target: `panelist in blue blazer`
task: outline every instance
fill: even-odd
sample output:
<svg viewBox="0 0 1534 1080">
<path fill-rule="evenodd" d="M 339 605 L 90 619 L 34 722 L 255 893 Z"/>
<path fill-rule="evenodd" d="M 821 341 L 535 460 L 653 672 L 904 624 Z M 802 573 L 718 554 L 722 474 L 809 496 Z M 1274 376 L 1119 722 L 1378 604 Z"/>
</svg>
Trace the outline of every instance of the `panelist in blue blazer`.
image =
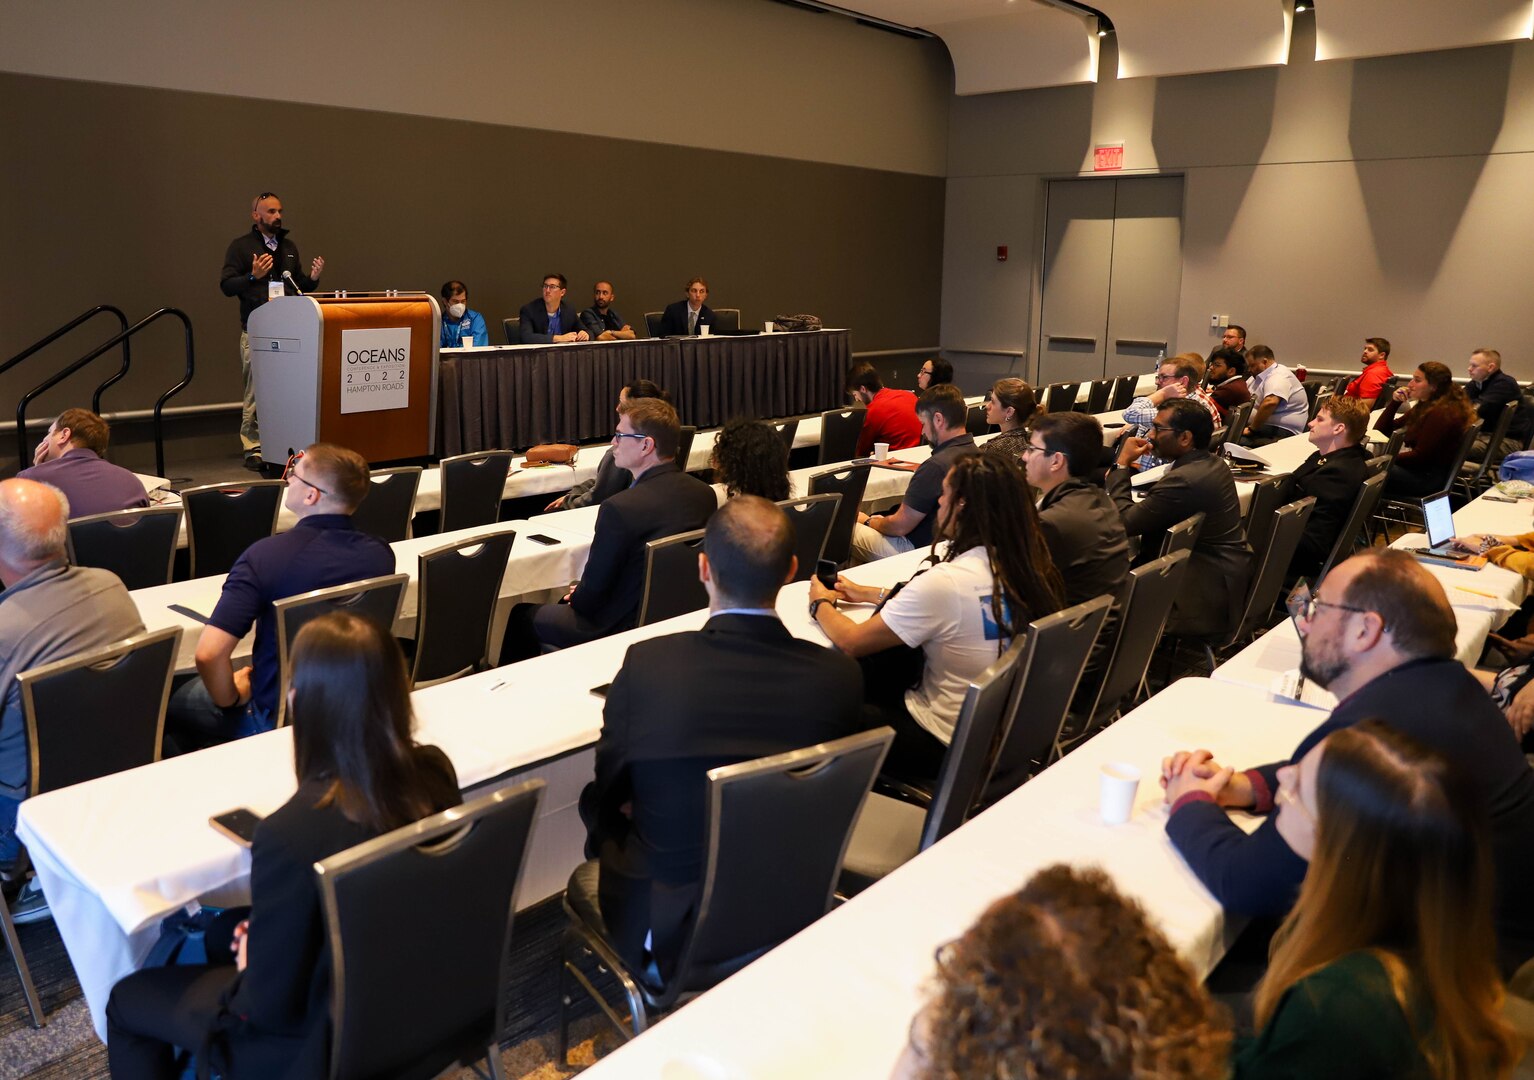
<svg viewBox="0 0 1534 1080">
<path fill-rule="evenodd" d="M 566 276 L 560 273 L 551 273 L 544 276 L 540 298 L 532 300 L 520 309 L 520 339 L 523 344 L 542 344 L 587 341 L 590 336 L 581 327 L 575 309 L 564 301 L 567 285 Z"/>
</svg>

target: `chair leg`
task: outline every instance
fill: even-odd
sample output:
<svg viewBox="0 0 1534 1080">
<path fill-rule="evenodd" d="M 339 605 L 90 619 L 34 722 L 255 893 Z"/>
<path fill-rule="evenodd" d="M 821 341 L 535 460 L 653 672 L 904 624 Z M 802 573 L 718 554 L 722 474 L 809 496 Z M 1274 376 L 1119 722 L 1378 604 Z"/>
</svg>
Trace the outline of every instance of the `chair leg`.
<svg viewBox="0 0 1534 1080">
<path fill-rule="evenodd" d="M 7 902 L 0 897 L 0 932 L 3 932 L 6 944 L 11 953 L 14 966 L 30 1011 L 33 1027 L 39 1029 L 46 1025 L 46 1018 L 15 928 Z"/>
<path fill-rule="evenodd" d="M 560 952 L 558 958 L 558 1064 L 562 1069 L 568 1065 L 568 1007 L 571 1001 L 568 973 L 570 937 L 568 933 L 561 936 Z"/>
<path fill-rule="evenodd" d="M 486 1059 L 492 1080 L 507 1080 L 501 1058 L 501 1051 L 499 1045 L 493 1043 L 487 1048 Z"/>
<path fill-rule="evenodd" d="M 1203 646 L 1206 659 L 1208 664 L 1209 674 L 1213 676 L 1216 666 L 1216 660 L 1214 652 L 1211 646 L 1207 642 Z"/>
</svg>

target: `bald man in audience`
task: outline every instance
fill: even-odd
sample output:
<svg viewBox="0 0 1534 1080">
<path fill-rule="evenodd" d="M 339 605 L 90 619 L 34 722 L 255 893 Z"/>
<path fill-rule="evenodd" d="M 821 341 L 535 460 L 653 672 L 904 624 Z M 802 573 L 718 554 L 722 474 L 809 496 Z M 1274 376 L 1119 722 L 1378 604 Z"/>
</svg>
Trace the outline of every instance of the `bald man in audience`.
<svg viewBox="0 0 1534 1080">
<path fill-rule="evenodd" d="M 1336 696 L 1338 706 L 1297 748 L 1289 760 L 1237 772 L 1218 763 L 1209 749 L 1176 752 L 1163 761 L 1162 780 L 1171 810 L 1166 829 L 1169 838 L 1210 892 L 1231 914 L 1278 917 L 1289 911 L 1306 874 L 1307 862 L 1287 843 L 1285 814 L 1274 814 L 1278 768 L 1298 762 L 1331 732 L 1373 717 L 1435 749 L 1476 780 L 1491 815 L 1498 900 L 1499 959 L 1505 975 L 1534 954 L 1534 807 L 1534 776 L 1509 724 L 1478 681 L 1455 658 L 1456 618 L 1441 583 L 1415 559 L 1404 551 L 1374 549 L 1340 563 L 1314 591 L 1291 596 L 1289 605 L 1302 639 L 1301 675 Z M 1232 808 L 1267 816 L 1256 832 L 1248 834 L 1226 816 Z"/>
<path fill-rule="evenodd" d="M 1356 397 L 1333 397 L 1323 404 L 1309 425 L 1309 441 L 1317 449 L 1280 484 L 1279 505 L 1312 496 L 1316 502 L 1290 566 L 1289 575 L 1315 577 L 1324 565 L 1354 505 L 1367 474 L 1368 451 L 1362 444 L 1369 417 L 1369 403 Z"/>
<path fill-rule="evenodd" d="M 794 525 L 780 508 L 761 497 L 740 494 L 714 513 L 706 528 L 698 572 L 710 598 L 710 616 L 703 629 L 650 639 L 631 645 L 606 697 L 602 730 L 595 749 L 595 778 L 580 795 L 580 813 L 588 829 L 587 856 L 597 861 L 579 869 L 570 896 L 597 896 L 601 916 L 631 970 L 643 970 L 653 961 L 664 979 L 672 973 L 685 927 L 697 904 L 704 853 L 708 769 L 792 750 L 851 734 L 860 728 L 863 679 L 857 662 L 838 651 L 793 637 L 775 611 L 777 592 L 796 572 Z"/>
<path fill-rule="evenodd" d="M 96 413 L 80 408 L 64 410 L 51 425 L 36 449 L 33 466 L 18 473 L 18 477 L 52 484 L 64 494 L 69 503 L 71 516 L 75 518 L 132 508 L 146 507 L 149 503 L 145 486 L 132 472 L 104 460 L 110 434 L 108 424 Z"/>
<path fill-rule="evenodd" d="M 118 577 L 106 570 L 68 565 L 66 550 L 68 501 L 57 487 L 18 477 L 0 483 L 0 615 L 0 809 L 0 875 L 13 872 L 20 847 L 16 834 L 17 807 L 29 792 L 29 755 L 20 689 L 15 677 L 22 672 L 128 638 L 145 630 L 134 602 Z M 30 887 L 11 906 L 16 922 L 31 922 L 48 914 L 40 892 Z"/>
</svg>

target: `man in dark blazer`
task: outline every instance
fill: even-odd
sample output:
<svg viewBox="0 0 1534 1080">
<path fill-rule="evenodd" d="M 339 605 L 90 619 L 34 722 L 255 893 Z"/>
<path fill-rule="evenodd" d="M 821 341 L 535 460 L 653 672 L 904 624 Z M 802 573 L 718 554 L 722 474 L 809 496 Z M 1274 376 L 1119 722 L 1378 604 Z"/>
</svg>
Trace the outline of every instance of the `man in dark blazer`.
<svg viewBox="0 0 1534 1080">
<path fill-rule="evenodd" d="M 564 301 L 568 281 L 562 273 L 552 273 L 544 276 L 541 295 L 523 306 L 519 312 L 519 330 L 521 344 L 567 343 L 589 340 L 589 335 L 581 326 L 577 313 L 573 307 Z"/>
<path fill-rule="evenodd" d="M 1311 496 L 1317 500 L 1289 568 L 1289 577 L 1307 576 L 1313 580 L 1324 565 L 1358 497 L 1359 490 L 1367 476 L 1368 451 L 1360 445 L 1368 424 L 1370 405 L 1358 398 L 1333 396 L 1321 407 L 1309 425 L 1309 440 L 1317 450 L 1281 483 L 1281 504 Z"/>
<path fill-rule="evenodd" d="M 1207 450 L 1214 424 L 1207 408 L 1193 399 L 1175 399 L 1162 403 L 1148 432 L 1150 439 L 1128 436 L 1121 445 L 1116 467 L 1109 472 L 1105 486 L 1120 510 L 1127 535 L 1141 538 L 1141 561 L 1156 557 L 1165 530 L 1201 511 L 1205 519 L 1192 554 L 1183 590 L 1175 603 L 1166 629 L 1179 635 L 1218 637 L 1232 631 L 1244 605 L 1253 559 L 1245 538 L 1238 498 L 1229 468 Z M 1166 472 L 1140 503 L 1133 500 L 1131 480 L 1137 459 L 1149 451 L 1169 462 Z"/>
<path fill-rule="evenodd" d="M 1534 775 L 1507 720 L 1477 680 L 1455 658 L 1456 619 L 1441 583 L 1404 551 L 1372 549 L 1337 565 L 1315 592 L 1294 605 L 1302 639 L 1302 675 L 1334 694 L 1341 703 L 1299 746 L 1289 761 L 1228 773 L 1204 750 L 1177 752 L 1163 761 L 1163 781 L 1171 808 L 1166 833 L 1197 876 L 1229 913 L 1279 917 L 1291 908 L 1306 874 L 1307 862 L 1288 845 L 1274 809 L 1278 767 L 1298 762 L 1331 732 L 1374 718 L 1438 751 L 1475 780 L 1489 811 L 1498 892 L 1496 917 L 1500 963 L 1505 976 L 1534 953 L 1534 839 Z M 1226 808 L 1242 808 L 1268 817 L 1250 836 L 1228 818 Z"/>
<path fill-rule="evenodd" d="M 606 698 L 602 731 L 595 750 L 595 779 L 581 792 L 580 811 L 588 830 L 587 856 L 598 860 L 600 914 L 630 969 L 643 972 L 653 961 L 662 979 L 669 977 L 698 898 L 703 860 L 707 770 L 843 737 L 859 729 L 863 682 L 857 663 L 835 650 L 792 637 L 773 610 L 778 590 L 796 571 L 794 527 L 782 510 L 759 496 L 737 496 L 714 514 L 708 524 L 698 570 L 710 596 L 710 618 L 702 630 L 651 639 L 631 646 Z"/>
<path fill-rule="evenodd" d="M 630 487 L 604 500 L 600 507 L 590 550 L 581 579 L 559 604 L 518 604 L 510 614 L 501 656 L 503 664 L 537 655 L 545 645 L 567 647 L 631 628 L 637 619 L 645 575 L 646 542 L 702 528 L 719 503 L 712 487 L 678 469 L 674 462 L 681 428 L 673 406 L 658 397 L 626 401 L 620 408 L 619 427 L 613 438 L 613 461 L 617 468 L 627 470 L 634 478 Z"/>
<path fill-rule="evenodd" d="M 701 327 L 706 326 L 712 328 L 715 322 L 715 314 L 704 302 L 708 295 L 708 284 L 700 277 L 694 277 L 687 282 L 687 298 L 666 306 L 662 316 L 660 330 L 661 336 L 696 336 L 702 333 Z"/>
</svg>

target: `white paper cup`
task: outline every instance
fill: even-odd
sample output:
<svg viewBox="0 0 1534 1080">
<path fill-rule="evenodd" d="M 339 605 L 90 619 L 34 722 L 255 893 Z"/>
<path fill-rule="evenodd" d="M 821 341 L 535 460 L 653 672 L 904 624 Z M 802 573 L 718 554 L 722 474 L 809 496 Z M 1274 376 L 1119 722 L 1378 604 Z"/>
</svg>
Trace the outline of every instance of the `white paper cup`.
<svg viewBox="0 0 1534 1080">
<path fill-rule="evenodd" d="M 698 328 L 700 336 L 711 336 L 711 326 L 708 324 L 700 324 Z"/>
<path fill-rule="evenodd" d="M 1121 762 L 1110 762 L 1102 765 L 1100 772 L 1100 815 L 1105 824 L 1115 825 L 1126 823 L 1132 815 L 1137 790 L 1141 775 L 1140 769 L 1132 764 Z"/>
<path fill-rule="evenodd" d="M 764 333 L 770 334 L 775 331 L 775 325 L 774 321 L 766 321 L 764 324 Z"/>
<path fill-rule="evenodd" d="M 873 456 L 876 460 L 883 461 L 887 459 L 889 455 L 890 445 L 888 442 L 876 442 L 873 446 Z"/>
</svg>

